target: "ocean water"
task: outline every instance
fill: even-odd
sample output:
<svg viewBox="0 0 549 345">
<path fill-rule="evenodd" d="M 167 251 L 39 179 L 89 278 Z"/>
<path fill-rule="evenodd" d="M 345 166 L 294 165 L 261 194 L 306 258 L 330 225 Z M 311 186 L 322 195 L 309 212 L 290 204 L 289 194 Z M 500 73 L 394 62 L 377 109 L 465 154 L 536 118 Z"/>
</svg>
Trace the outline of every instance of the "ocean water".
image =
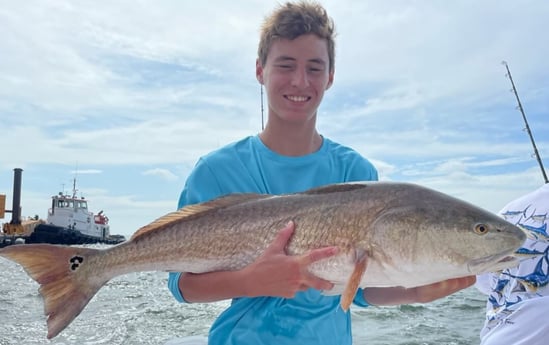
<svg viewBox="0 0 549 345">
<path fill-rule="evenodd" d="M 179 304 L 171 296 L 167 289 L 167 274 L 162 272 L 146 272 L 130 274 L 116 278 L 104 286 L 78 317 L 62 333 L 52 340 L 46 340 L 46 325 L 42 300 L 37 290 L 39 285 L 29 278 L 21 267 L 0 257 L 0 345 L 38 345 L 42 344 L 59 345 L 115 345 L 119 344 L 138 345 L 155 345 L 178 344 L 177 338 L 196 335 L 206 335 L 214 318 L 228 305 L 228 301 L 206 304 Z M 485 297 L 474 288 L 468 288 L 453 295 L 428 304 L 417 304 L 393 307 L 352 308 L 354 344 L 361 345 L 470 345 L 479 343 L 478 335 L 483 322 Z"/>
</svg>

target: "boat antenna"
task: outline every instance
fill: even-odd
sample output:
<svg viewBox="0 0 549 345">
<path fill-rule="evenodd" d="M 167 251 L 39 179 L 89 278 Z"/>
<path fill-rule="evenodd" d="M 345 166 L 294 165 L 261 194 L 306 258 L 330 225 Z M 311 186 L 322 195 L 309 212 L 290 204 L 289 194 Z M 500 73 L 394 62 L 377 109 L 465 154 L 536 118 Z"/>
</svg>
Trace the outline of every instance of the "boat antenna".
<svg viewBox="0 0 549 345">
<path fill-rule="evenodd" d="M 76 198 L 76 191 L 77 193 L 76 184 L 76 175 L 73 179 L 73 193 L 72 197 L 75 198 Z"/>
<path fill-rule="evenodd" d="M 263 95 L 263 86 L 264 85 L 260 84 L 260 98 L 261 116 L 261 127 L 263 131 L 264 129 L 264 112 Z"/>
<path fill-rule="evenodd" d="M 502 61 L 502 63 L 505 67 L 507 71 L 506 76 L 510 79 L 512 87 L 512 91 L 514 92 L 518 105 L 517 107 L 520 111 L 522 115 L 525 124 L 525 128 L 524 128 L 529 136 L 531 143 L 533 147 L 534 153 L 542 173 L 545 183 L 549 183 L 549 181 L 546 173 L 539 153 L 536 146 L 535 141 L 529 126 L 523 107 L 520 100 L 513 80 L 508 65 L 506 61 Z"/>
<path fill-rule="evenodd" d="M 74 173 L 73 182 L 73 193 L 72 198 L 76 198 L 77 196 L 77 192 L 78 190 L 76 188 L 76 182 L 77 172 L 77 168 Z"/>
</svg>

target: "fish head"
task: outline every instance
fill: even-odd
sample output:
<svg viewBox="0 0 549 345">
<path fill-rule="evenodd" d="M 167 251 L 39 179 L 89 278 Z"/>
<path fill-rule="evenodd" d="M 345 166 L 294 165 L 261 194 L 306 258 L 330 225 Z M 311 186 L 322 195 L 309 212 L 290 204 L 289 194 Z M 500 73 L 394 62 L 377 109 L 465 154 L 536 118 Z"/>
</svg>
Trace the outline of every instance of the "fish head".
<svg viewBox="0 0 549 345">
<path fill-rule="evenodd" d="M 373 226 L 373 235 L 369 240 L 374 244 L 371 248 L 373 259 L 380 261 L 385 270 L 389 270 L 391 275 L 401 276 L 403 286 L 410 286 L 413 280 L 418 285 L 458 277 L 500 270 L 518 265 L 519 260 L 512 255 L 524 242 L 527 236 L 521 229 L 490 212 L 448 195 L 418 186 L 408 187 L 399 192 L 394 192 L 392 198 L 378 214 Z"/>
</svg>

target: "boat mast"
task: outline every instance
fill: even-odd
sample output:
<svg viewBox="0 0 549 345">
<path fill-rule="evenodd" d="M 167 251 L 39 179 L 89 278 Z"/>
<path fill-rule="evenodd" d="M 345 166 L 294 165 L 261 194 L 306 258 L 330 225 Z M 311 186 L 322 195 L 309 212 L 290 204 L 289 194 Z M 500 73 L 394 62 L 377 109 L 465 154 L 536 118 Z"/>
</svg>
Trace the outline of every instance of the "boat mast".
<svg viewBox="0 0 549 345">
<path fill-rule="evenodd" d="M 510 79 L 512 86 L 512 90 L 514 93 L 518 104 L 518 108 L 522 115 L 525 125 L 525 129 L 527 132 L 531 141 L 534 150 L 534 154 L 537 160 L 541 170 L 545 183 L 549 183 L 549 181 L 542 162 L 540 155 L 538 151 L 531 131 L 528 122 L 523 108 L 520 100 L 513 80 L 508 65 L 506 61 L 502 61 L 502 63 L 505 67 L 507 71 L 506 76 Z"/>
</svg>

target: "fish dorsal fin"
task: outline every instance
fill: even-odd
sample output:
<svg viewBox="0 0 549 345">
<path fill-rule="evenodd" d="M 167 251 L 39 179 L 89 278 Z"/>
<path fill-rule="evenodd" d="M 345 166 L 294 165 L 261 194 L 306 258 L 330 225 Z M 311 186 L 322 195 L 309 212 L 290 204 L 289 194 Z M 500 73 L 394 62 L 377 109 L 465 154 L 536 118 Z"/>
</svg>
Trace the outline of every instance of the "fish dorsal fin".
<svg viewBox="0 0 549 345">
<path fill-rule="evenodd" d="M 367 184 L 363 182 L 349 182 L 343 183 L 331 184 L 311 189 L 302 193 L 305 194 L 309 194 L 313 195 L 318 194 L 326 194 L 342 192 L 347 192 L 360 189 L 366 188 Z"/>
<path fill-rule="evenodd" d="M 214 199 L 203 203 L 188 205 L 176 211 L 169 213 L 142 227 L 133 234 L 130 240 L 134 240 L 152 231 L 158 230 L 170 225 L 175 222 L 177 222 L 192 219 L 213 211 L 240 204 L 250 201 L 264 199 L 273 196 L 266 194 L 244 193 L 242 194 L 232 194 Z"/>
</svg>

